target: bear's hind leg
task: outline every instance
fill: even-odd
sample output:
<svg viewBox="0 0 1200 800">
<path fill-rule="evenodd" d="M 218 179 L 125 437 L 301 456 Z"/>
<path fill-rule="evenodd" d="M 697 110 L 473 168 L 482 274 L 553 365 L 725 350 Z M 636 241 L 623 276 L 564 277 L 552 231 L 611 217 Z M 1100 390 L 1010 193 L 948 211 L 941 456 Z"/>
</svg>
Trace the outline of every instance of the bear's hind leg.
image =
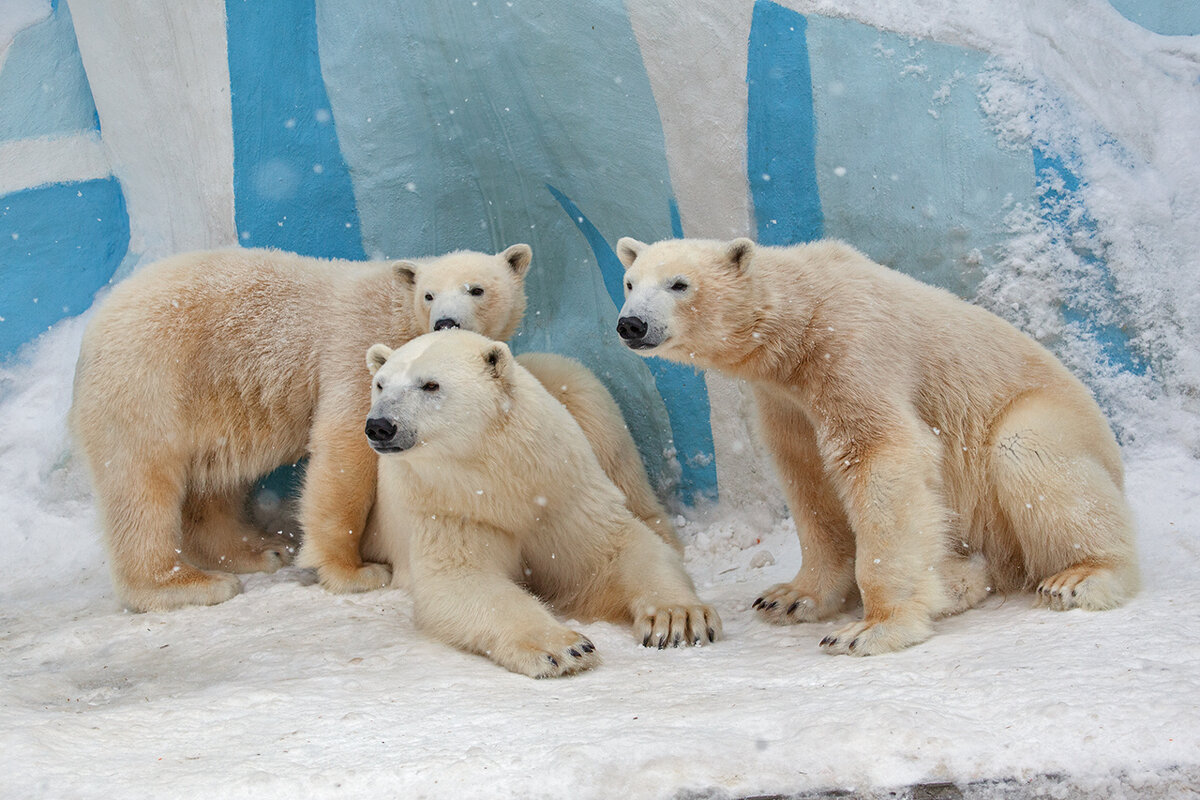
<svg viewBox="0 0 1200 800">
<path fill-rule="evenodd" d="M 184 553 L 189 561 L 199 567 L 236 573 L 273 572 L 292 562 L 295 546 L 289 538 L 281 535 L 264 534 L 245 519 L 245 506 L 248 486 L 201 492 L 189 489 L 182 510 Z"/>
<path fill-rule="evenodd" d="M 1100 611 L 1120 605 L 1136 591 L 1138 583 L 1132 514 L 1124 497 L 1117 444 L 1096 412 L 1090 415 L 1034 395 L 1018 402 L 1000 419 L 990 443 L 990 475 L 997 504 L 1025 567 L 1028 583 L 1037 585 L 1038 603 L 1056 610 L 1078 608 Z"/>
<path fill-rule="evenodd" d="M 241 591 L 240 581 L 229 573 L 201 571 L 183 559 L 181 507 L 184 494 L 184 481 L 181 469 L 139 459 L 137 464 L 119 468 L 112 459 L 93 472 L 98 503 L 105 530 L 111 569 L 118 593 L 126 605 L 136 611 L 161 611 L 189 605 L 212 605 L 229 599 Z"/>
</svg>

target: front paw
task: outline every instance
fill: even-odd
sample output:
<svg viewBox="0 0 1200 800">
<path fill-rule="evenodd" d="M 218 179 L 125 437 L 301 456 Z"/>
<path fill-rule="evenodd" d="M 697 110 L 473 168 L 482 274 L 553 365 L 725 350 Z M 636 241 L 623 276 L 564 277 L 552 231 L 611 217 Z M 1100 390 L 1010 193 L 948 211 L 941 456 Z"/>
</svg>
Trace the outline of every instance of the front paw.
<svg viewBox="0 0 1200 800">
<path fill-rule="evenodd" d="M 536 639 L 523 641 L 505 651 L 490 651 L 486 654 L 499 664 L 513 672 L 536 678 L 562 677 L 593 668 L 599 664 L 600 660 L 593 643 L 585 636 L 566 628 Z"/>
<path fill-rule="evenodd" d="M 659 648 L 698 645 L 714 642 L 722 636 L 722 625 L 720 617 L 710 605 L 689 606 L 648 606 L 636 613 L 634 620 L 634 633 L 644 646 Z"/>
<path fill-rule="evenodd" d="M 770 622 L 777 624 L 785 624 L 815 622 L 832 616 L 844 609 L 845 600 L 822 598 L 812 591 L 789 582 L 777 584 L 764 591 L 751 605 Z"/>
<path fill-rule="evenodd" d="M 358 567 L 334 567 L 329 565 L 318 567 L 318 579 L 323 588 L 334 593 L 356 593 L 380 589 L 389 585 L 392 575 L 391 569 L 388 565 L 379 563 L 365 563 Z"/>
<path fill-rule="evenodd" d="M 861 621 L 850 624 L 827 636 L 820 643 L 821 648 L 832 654 L 846 654 L 859 656 L 876 655 L 902 649 L 926 640 L 932 633 L 932 626 L 927 618 L 915 617 L 907 620 L 894 618 L 871 622 Z"/>
</svg>

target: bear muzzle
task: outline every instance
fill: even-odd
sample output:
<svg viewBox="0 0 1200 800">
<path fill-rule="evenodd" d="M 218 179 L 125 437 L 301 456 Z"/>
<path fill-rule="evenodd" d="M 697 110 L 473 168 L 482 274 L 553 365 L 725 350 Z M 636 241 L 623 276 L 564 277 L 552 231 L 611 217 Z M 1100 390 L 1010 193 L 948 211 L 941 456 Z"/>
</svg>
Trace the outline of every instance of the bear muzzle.
<svg viewBox="0 0 1200 800">
<path fill-rule="evenodd" d="M 661 340 L 654 336 L 649 335 L 649 327 L 643 319 L 637 316 L 621 316 L 617 324 L 617 331 L 624 344 L 628 347 L 636 350 L 653 348 L 661 344 Z"/>
<path fill-rule="evenodd" d="M 371 447 L 377 452 L 382 454 L 402 452 L 414 446 L 416 442 L 416 434 L 411 428 L 400 429 L 392 421 L 384 417 L 371 417 L 366 421 L 365 432 Z"/>
</svg>

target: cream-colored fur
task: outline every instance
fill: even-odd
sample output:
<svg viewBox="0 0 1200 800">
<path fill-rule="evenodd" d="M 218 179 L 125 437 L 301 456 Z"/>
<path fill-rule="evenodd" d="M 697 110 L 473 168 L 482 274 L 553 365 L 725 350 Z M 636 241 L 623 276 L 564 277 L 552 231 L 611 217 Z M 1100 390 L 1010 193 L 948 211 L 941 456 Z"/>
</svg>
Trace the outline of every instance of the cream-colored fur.
<svg viewBox="0 0 1200 800">
<path fill-rule="evenodd" d="M 385 564 L 362 564 L 358 545 L 373 498 L 377 459 L 362 436 L 362 419 L 370 405 L 369 390 L 361 379 L 362 351 L 380 339 L 398 345 L 425 331 L 422 306 L 414 301 L 414 284 L 436 280 L 484 287 L 473 323 L 490 336 L 508 337 L 519 323 L 524 306 L 523 278 L 531 257 L 528 245 L 514 245 L 497 256 L 462 252 L 420 263 L 323 261 L 278 251 L 248 249 L 187 253 L 150 265 L 116 287 L 97 310 L 85 334 L 77 368 L 70 421 L 75 439 L 89 465 L 117 592 L 130 609 L 151 610 L 222 602 L 241 590 L 234 572 L 274 570 L 291 559 L 288 542 L 264 536 L 244 520 L 245 495 L 252 481 L 272 469 L 310 454 L 300 506 L 300 521 L 306 535 L 300 561 L 317 569 L 322 585 L 342 592 L 386 585 L 390 574 Z"/>
<path fill-rule="evenodd" d="M 821 641 L 830 652 L 874 655 L 924 641 L 932 632 L 931 619 L 976 605 L 989 592 L 1037 588 L 1039 602 L 1053 608 L 1108 609 L 1125 601 L 1138 587 L 1132 515 L 1123 494 L 1123 472 L 1117 441 L 1087 389 L 1044 348 L 999 318 L 954 296 L 874 263 L 849 246 L 832 240 L 786 248 L 758 247 L 749 241 L 676 240 L 649 245 L 623 238 L 616 249 L 628 272 L 619 333 L 638 352 L 730 373 L 754 386 L 763 441 L 772 452 L 801 540 L 803 560 L 795 579 L 765 591 L 754 606 L 776 622 L 824 620 L 861 599 L 864 617 Z"/>
<path fill-rule="evenodd" d="M 516 357 L 517 362 L 535 376 L 551 396 L 563 404 L 582 429 L 606 475 L 625 494 L 627 507 L 666 542 L 682 554 L 683 548 L 668 514 L 651 487 L 641 457 L 616 402 L 606 388 L 592 372 L 575 360 L 552 353 L 525 353 Z"/>
<path fill-rule="evenodd" d="M 448 644 L 485 655 L 510 670 L 535 677 L 561 676 L 596 665 L 597 655 L 591 641 L 554 618 L 550 608 L 581 619 L 601 619 L 629 623 L 643 644 L 661 647 L 714 641 L 722 630 L 717 613 L 698 599 L 678 553 L 625 506 L 626 498 L 607 476 L 575 418 L 500 344 L 470 332 L 454 330 L 424 335 L 395 351 L 382 344 L 371 347 L 366 360 L 374 377 L 367 433 L 380 456 L 377 500 L 365 547 L 394 564 L 397 582 L 412 589 L 418 626 Z"/>
</svg>

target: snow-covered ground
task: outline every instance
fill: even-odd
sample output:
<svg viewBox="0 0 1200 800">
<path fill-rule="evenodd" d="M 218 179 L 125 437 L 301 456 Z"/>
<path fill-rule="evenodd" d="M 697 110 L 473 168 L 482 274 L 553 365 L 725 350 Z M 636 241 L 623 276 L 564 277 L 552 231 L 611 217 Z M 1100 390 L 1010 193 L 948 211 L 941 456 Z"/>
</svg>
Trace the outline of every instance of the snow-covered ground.
<svg viewBox="0 0 1200 800">
<path fill-rule="evenodd" d="M 410 598 L 399 589 L 342 597 L 325 593 L 305 569 L 245 577 L 245 593 L 219 606 L 138 615 L 121 611 L 112 593 L 86 482 L 75 463 L 64 459 L 63 418 L 80 323 L 74 320 L 43 338 L 33 365 L 4 372 L 0 450 L 0 797 L 560 797 L 730 797 L 838 788 L 884 797 L 888 788 L 927 782 L 975 783 L 972 796 L 1003 795 L 1030 778 L 1057 797 L 1185 797 L 1200 785 L 1200 585 L 1194 575 L 1200 552 L 1200 463 L 1176 446 L 1142 447 L 1128 459 L 1128 489 L 1138 518 L 1145 588 L 1129 605 L 1106 613 L 1033 610 L 1029 596 L 1012 596 L 939 623 L 933 640 L 903 652 L 866 659 L 825 655 L 816 643 L 839 622 L 781 627 L 759 621 L 749 604 L 766 585 L 792 577 L 801 557 L 791 521 L 719 509 L 685 522 L 689 569 L 725 619 L 726 639 L 710 647 L 661 651 L 642 648 L 624 628 L 606 623 L 582 625 L 605 659 L 597 670 L 566 679 L 534 681 L 434 642 L 413 629 Z"/>
<path fill-rule="evenodd" d="M 1200 783 L 1200 472 L 1197 400 L 1200 377 L 1200 37 L 1158 37 L 1124 21 L 1105 2 L 794 0 L 800 11 L 845 15 L 900 33 L 979 48 L 993 56 L 995 72 L 980 87 L 981 100 L 1000 133 L 1072 159 L 1085 182 L 1080 190 L 1137 351 L 1152 365 L 1145 377 L 1108 369 L 1091 342 L 1063 322 L 1058 304 L 1074 290 L 1071 248 L 1047 236 L 1033 216 L 1014 214 L 1006 260 L 991 273 L 978 300 L 1045 338 L 1093 387 L 1126 442 L 1127 488 L 1139 525 L 1144 589 L 1125 608 L 1103 613 L 1033 610 L 1030 596 L 995 597 L 984 607 L 938 623 L 933 640 L 899 653 L 866 659 L 824 655 L 816 643 L 842 621 L 779 628 L 760 621 L 749 605 L 764 587 L 792 576 L 801 556 L 790 521 L 729 504 L 685 521 L 688 569 L 724 618 L 726 638 L 710 648 L 646 650 L 618 625 L 582 625 L 604 657 L 600 668 L 565 680 L 534 681 L 430 641 L 413 628 L 410 599 L 400 590 L 334 597 L 298 568 L 244 578 L 245 593 L 220 606 L 146 615 L 121 612 L 112 591 L 86 480 L 68 454 L 65 419 L 82 320 L 63 321 L 0 373 L 0 797 L 408 797 L 485 798 L 731 797 L 844 789 L 869 797 L 918 783 L 957 782 L 972 797 L 1035 791 L 1056 797 L 1196 797 Z"/>
</svg>

